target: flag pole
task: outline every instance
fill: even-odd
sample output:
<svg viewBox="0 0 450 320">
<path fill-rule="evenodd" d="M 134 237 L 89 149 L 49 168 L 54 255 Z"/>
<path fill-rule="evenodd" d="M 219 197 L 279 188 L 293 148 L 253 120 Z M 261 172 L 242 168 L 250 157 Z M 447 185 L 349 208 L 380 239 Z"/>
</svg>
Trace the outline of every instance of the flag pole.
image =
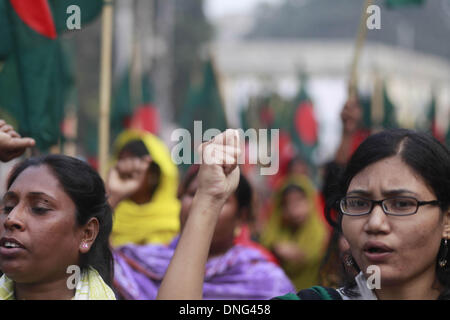
<svg viewBox="0 0 450 320">
<path fill-rule="evenodd" d="M 363 10 L 360 21 L 354 52 L 351 64 L 351 70 L 349 84 L 349 96 L 354 96 L 357 94 L 357 90 L 358 74 L 357 70 L 362 50 L 367 34 L 366 17 L 367 19 L 367 8 L 373 4 L 373 0 L 366 0 L 364 5 Z"/>
<path fill-rule="evenodd" d="M 112 50 L 112 37 L 113 33 L 112 29 L 113 19 L 113 0 L 104 0 L 102 12 L 102 29 L 101 52 L 100 79 L 100 103 L 99 126 L 99 169 L 101 177 L 104 179 L 106 178 L 109 153 L 109 133 L 110 129 L 109 125 L 110 113 L 111 89 L 111 72 Z"/>
</svg>

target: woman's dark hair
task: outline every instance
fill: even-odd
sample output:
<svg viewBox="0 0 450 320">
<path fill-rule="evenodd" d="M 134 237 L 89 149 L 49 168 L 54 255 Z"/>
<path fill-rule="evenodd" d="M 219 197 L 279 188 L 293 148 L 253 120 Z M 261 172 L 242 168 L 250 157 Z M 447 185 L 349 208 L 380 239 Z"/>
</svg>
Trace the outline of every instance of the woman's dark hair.
<svg viewBox="0 0 450 320">
<path fill-rule="evenodd" d="M 238 210 L 240 213 L 245 211 L 240 209 L 246 209 L 247 216 L 245 217 L 247 222 L 251 221 L 253 217 L 253 193 L 252 188 L 246 177 L 241 173 L 240 174 L 239 182 L 234 194 L 236 197 L 238 205 Z M 183 179 L 179 187 L 178 194 L 178 198 L 181 198 L 184 193 L 186 193 L 190 185 L 193 181 L 197 175 L 200 167 L 197 163 L 191 166 L 190 166 L 185 174 Z"/>
<path fill-rule="evenodd" d="M 81 256 L 80 268 L 86 268 L 90 266 L 96 269 L 108 285 L 111 285 L 113 277 L 113 258 L 109 244 L 109 238 L 112 228 L 112 210 L 108 203 L 105 188 L 103 181 L 99 175 L 93 168 L 83 161 L 70 157 L 62 155 L 49 155 L 35 158 L 30 158 L 20 163 L 12 170 L 7 181 L 7 188 L 8 190 L 20 174 L 29 167 L 46 166 L 52 171 L 64 190 L 75 204 L 76 210 L 76 220 L 79 226 L 83 226 L 92 218 L 96 218 L 99 222 L 99 232 L 94 242 L 89 251 Z"/>
<path fill-rule="evenodd" d="M 338 201 L 345 196 L 351 181 L 357 174 L 370 165 L 380 160 L 397 155 L 401 158 L 403 162 L 423 178 L 426 183 L 430 186 L 440 204 L 441 211 L 446 211 L 450 205 L 450 151 L 437 140 L 428 133 L 418 132 L 406 129 L 392 129 L 377 133 L 367 138 L 355 151 L 340 178 L 332 197 L 327 201 L 326 208 L 326 216 L 331 225 L 341 231 L 342 213 L 339 212 Z M 436 258 L 436 270 L 437 278 L 440 283 L 445 289 L 440 295 L 440 299 L 450 299 L 450 270 L 446 270 L 440 267 Z M 442 254 L 444 247 L 442 241 L 438 256 Z M 345 287 L 348 289 L 352 287 L 354 283 Z M 337 219 L 332 218 L 337 211 Z M 354 267 L 358 268 L 355 262 Z M 450 260 L 449 255 L 446 260 Z"/>
<path fill-rule="evenodd" d="M 126 143 L 122 149 L 121 149 L 119 154 L 125 152 L 131 153 L 137 157 L 142 157 L 150 154 L 142 140 L 132 140 L 127 143 Z"/>
<path fill-rule="evenodd" d="M 293 192 L 298 192 L 306 196 L 306 194 L 305 190 L 301 187 L 297 185 L 293 184 L 290 184 L 288 185 L 282 189 L 280 196 L 280 204 L 284 204 L 285 197 L 290 193 Z"/>
</svg>

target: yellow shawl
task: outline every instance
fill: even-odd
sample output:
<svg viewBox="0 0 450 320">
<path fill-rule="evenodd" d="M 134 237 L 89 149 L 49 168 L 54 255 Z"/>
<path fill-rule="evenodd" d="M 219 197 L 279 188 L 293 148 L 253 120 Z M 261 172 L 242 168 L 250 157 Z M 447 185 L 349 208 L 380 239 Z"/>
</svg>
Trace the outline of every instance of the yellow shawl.
<svg viewBox="0 0 450 320">
<path fill-rule="evenodd" d="M 119 151 L 129 142 L 138 139 L 142 140 L 146 146 L 152 158 L 159 166 L 161 170 L 160 182 L 150 202 L 142 205 L 139 205 L 129 200 L 122 201 L 117 207 L 114 214 L 114 221 L 111 239 L 112 245 L 116 247 L 130 243 L 140 244 L 155 243 L 169 243 L 179 231 L 179 221 L 180 203 L 177 198 L 178 178 L 178 170 L 171 158 L 168 148 L 164 145 L 162 141 L 152 134 L 136 130 L 128 130 L 120 134 L 115 144 L 116 155 L 116 159 Z"/>
<path fill-rule="evenodd" d="M 98 273 L 94 268 L 90 267 L 89 269 L 82 272 L 80 280 L 77 284 L 76 289 L 75 295 L 71 300 L 116 300 L 115 296 L 111 288 L 106 284 Z M 0 300 L 15 300 L 14 291 L 14 281 L 5 275 L 0 278 Z"/>
<path fill-rule="evenodd" d="M 261 243 L 269 249 L 277 242 L 293 242 L 297 243 L 299 248 L 306 254 L 305 261 L 300 265 L 289 263 L 282 264 L 283 268 L 298 290 L 311 287 L 318 284 L 318 276 L 319 268 L 324 251 L 327 242 L 328 234 L 326 227 L 319 215 L 317 200 L 317 193 L 311 181 L 305 176 L 294 176 L 288 178 L 278 192 L 274 195 L 274 207 L 268 222 L 261 235 Z M 304 190 L 312 211 L 303 224 L 294 232 L 283 225 L 282 221 L 281 196 L 282 192 L 287 186 L 293 184 L 299 186 Z"/>
</svg>

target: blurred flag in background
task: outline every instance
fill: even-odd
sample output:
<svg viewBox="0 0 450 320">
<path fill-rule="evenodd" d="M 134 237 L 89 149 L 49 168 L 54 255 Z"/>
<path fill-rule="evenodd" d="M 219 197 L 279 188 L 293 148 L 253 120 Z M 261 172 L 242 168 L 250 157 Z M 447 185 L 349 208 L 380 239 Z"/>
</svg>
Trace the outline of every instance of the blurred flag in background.
<svg viewBox="0 0 450 320">
<path fill-rule="evenodd" d="M 103 2 L 99 0 L 8 0 L 0 0 L 0 116 L 10 123 L 23 135 L 32 137 L 36 140 L 38 148 L 42 151 L 47 151 L 50 146 L 57 144 L 61 136 L 61 127 L 66 103 L 71 89 L 74 83 L 73 73 L 70 59 L 59 36 L 62 32 L 67 31 L 67 19 L 71 16 L 67 12 L 67 8 L 71 5 L 78 5 L 82 13 L 80 21 L 81 26 L 94 18 L 100 13 Z"/>
</svg>

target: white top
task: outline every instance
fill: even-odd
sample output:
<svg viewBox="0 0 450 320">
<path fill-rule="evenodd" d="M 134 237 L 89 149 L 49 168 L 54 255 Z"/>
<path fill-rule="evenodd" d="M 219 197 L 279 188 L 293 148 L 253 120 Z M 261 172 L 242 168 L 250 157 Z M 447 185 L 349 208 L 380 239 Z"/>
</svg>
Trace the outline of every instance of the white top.
<svg viewBox="0 0 450 320">
<path fill-rule="evenodd" d="M 348 296 L 343 292 L 343 288 L 336 289 L 341 296 L 343 300 L 378 300 L 373 290 L 369 288 L 369 287 L 363 273 L 361 271 L 355 278 L 357 289 L 353 290 L 360 295 L 354 297 L 352 296 Z"/>
</svg>

